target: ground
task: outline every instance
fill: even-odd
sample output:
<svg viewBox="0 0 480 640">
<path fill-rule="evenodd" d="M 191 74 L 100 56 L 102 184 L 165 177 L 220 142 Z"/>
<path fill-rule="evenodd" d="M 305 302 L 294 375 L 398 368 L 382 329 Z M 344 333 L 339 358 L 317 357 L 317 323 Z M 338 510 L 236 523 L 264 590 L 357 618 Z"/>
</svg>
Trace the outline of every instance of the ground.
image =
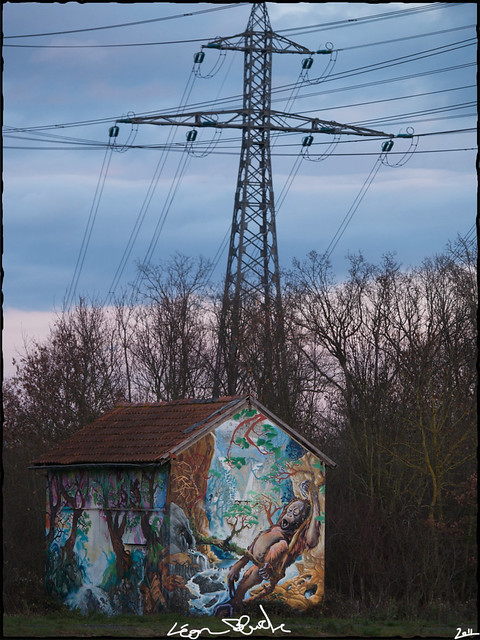
<svg viewBox="0 0 480 640">
<path fill-rule="evenodd" d="M 190 631 L 206 628 L 218 634 L 214 636 L 205 631 L 201 632 L 200 637 L 242 637 L 240 633 L 231 632 L 222 636 L 217 633 L 227 629 L 221 621 L 210 617 L 197 618 L 178 616 L 171 614 L 160 616 L 115 616 L 109 617 L 98 614 L 83 616 L 75 612 L 57 612 L 46 615 L 29 615 L 4 616 L 3 637 L 130 637 L 167 637 L 175 622 L 179 631 L 185 623 Z M 464 631 L 470 630 L 478 631 L 476 622 L 467 622 L 459 621 L 449 624 L 416 620 L 401 621 L 371 620 L 364 618 L 311 618 L 303 616 L 292 618 L 287 618 L 271 615 L 271 620 L 274 627 L 284 624 L 284 629 L 291 631 L 288 635 L 279 630 L 272 633 L 270 629 L 263 632 L 256 631 L 254 637 L 304 637 L 319 638 L 342 637 L 394 637 L 455 638 L 459 627 Z M 255 624 L 259 621 L 253 618 L 250 624 Z M 189 637 L 185 634 L 170 637 Z M 191 638 L 199 636 L 192 633 Z"/>
</svg>

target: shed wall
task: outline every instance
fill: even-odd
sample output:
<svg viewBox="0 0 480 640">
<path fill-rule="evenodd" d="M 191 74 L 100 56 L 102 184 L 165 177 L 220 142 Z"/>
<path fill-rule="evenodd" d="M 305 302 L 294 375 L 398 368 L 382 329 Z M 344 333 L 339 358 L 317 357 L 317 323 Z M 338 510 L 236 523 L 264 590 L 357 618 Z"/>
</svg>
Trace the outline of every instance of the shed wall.
<svg viewBox="0 0 480 640">
<path fill-rule="evenodd" d="M 154 468 L 126 469 L 87 468 L 49 471 L 47 476 L 46 561 L 46 586 L 48 594 L 73 608 L 79 608 L 82 612 L 101 611 L 108 613 L 146 613 L 151 609 L 161 582 L 162 536 L 165 526 L 166 498 L 168 466 Z"/>
<path fill-rule="evenodd" d="M 323 600 L 324 575 L 325 465 L 256 409 L 244 409 L 172 460 L 169 482 L 168 500 L 171 513 L 170 543 L 177 553 L 170 554 L 169 573 L 176 576 L 178 587 L 173 595 L 175 606 L 194 614 L 214 614 L 220 609 L 232 613 L 239 610 L 246 603 L 281 601 L 296 611 L 304 611 Z M 241 581 L 249 571 L 252 582 L 256 569 L 255 563 L 242 561 L 246 552 L 261 535 L 266 547 L 264 560 L 276 574 L 275 588 L 269 591 L 274 581 L 260 579 L 242 594 L 246 584 Z M 282 530 L 278 525 L 288 504 L 298 500 L 309 503 L 310 517 L 282 539 Z M 234 571 L 238 573 L 235 598 L 229 596 L 228 582 Z M 179 531 L 185 531 L 192 544 L 181 549 L 177 543 Z"/>
</svg>

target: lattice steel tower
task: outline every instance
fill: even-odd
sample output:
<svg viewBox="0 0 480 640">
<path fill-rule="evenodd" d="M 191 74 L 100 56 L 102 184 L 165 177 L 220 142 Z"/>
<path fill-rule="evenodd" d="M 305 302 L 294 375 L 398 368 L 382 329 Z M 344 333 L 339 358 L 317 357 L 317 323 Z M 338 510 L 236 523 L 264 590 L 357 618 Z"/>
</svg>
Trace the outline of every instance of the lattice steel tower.
<svg viewBox="0 0 480 640">
<path fill-rule="evenodd" d="M 330 49 L 312 51 L 272 31 L 265 2 L 253 3 L 246 31 L 228 38 L 217 38 L 202 48 L 244 51 L 243 103 L 241 109 L 194 112 L 122 119 L 117 122 L 183 126 L 241 129 L 242 141 L 221 314 L 213 391 L 213 396 L 251 391 L 263 402 L 272 406 L 286 420 L 290 415 L 285 373 L 286 359 L 271 160 L 271 132 L 321 133 L 331 135 L 345 134 L 366 136 L 397 137 L 380 131 L 271 110 L 272 59 L 273 53 L 314 54 L 332 54 Z M 249 371 L 249 366 L 239 358 L 248 350 L 250 345 L 262 359 L 256 371 Z"/>
<path fill-rule="evenodd" d="M 224 391 L 231 396 L 239 390 L 239 352 L 245 352 L 246 344 L 240 344 L 249 339 L 258 346 L 258 341 L 244 335 L 244 330 L 256 329 L 260 334 L 260 355 L 263 359 L 261 380 L 257 380 L 258 389 L 254 389 L 267 404 L 271 395 L 279 395 L 274 388 L 283 377 L 277 374 L 286 367 L 282 301 L 278 255 L 271 159 L 270 136 L 272 70 L 272 55 L 274 51 L 285 52 L 292 49 L 296 53 L 309 53 L 308 50 L 274 34 L 271 28 L 266 6 L 263 2 L 253 5 L 247 28 L 240 43 L 233 45 L 226 40 L 216 41 L 214 45 L 224 49 L 244 50 L 243 106 L 242 142 L 235 198 L 221 316 L 213 395 L 220 394 L 222 377 L 225 384 Z M 241 326 L 248 309 L 249 321 L 248 326 Z M 283 398 L 288 398 L 285 388 Z"/>
</svg>

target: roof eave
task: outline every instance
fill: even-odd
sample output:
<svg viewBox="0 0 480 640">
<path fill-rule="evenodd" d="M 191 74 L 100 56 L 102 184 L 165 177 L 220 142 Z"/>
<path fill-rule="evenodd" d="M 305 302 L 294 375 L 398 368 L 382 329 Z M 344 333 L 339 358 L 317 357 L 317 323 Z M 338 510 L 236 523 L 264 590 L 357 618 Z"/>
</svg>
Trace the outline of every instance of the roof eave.
<svg viewBox="0 0 480 640">
<path fill-rule="evenodd" d="M 39 463 L 33 462 L 31 466 L 28 467 L 29 470 L 34 470 L 39 471 L 51 469 L 62 469 L 102 467 L 102 468 L 109 467 L 133 467 L 137 468 L 152 467 L 160 467 L 168 461 L 166 459 L 161 461 L 146 461 L 128 462 L 124 461 L 120 462 L 104 462 L 100 461 L 92 462 L 79 462 L 73 461 L 61 463 L 56 463 L 52 462 L 46 463 Z"/>
</svg>

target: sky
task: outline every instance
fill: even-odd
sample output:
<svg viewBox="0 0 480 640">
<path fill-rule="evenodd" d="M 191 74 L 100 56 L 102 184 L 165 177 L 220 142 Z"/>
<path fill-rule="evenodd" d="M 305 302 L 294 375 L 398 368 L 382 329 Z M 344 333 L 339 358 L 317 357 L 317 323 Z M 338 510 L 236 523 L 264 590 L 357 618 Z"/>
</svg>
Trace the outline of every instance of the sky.
<svg viewBox="0 0 480 640">
<path fill-rule="evenodd" d="M 225 244 L 230 228 L 241 146 L 237 130 L 200 130 L 194 144 L 187 148 L 187 127 L 119 124 L 118 137 L 110 138 L 110 128 L 123 116 L 241 108 L 243 53 L 206 50 L 204 62 L 195 66 L 194 57 L 211 39 L 243 33 L 251 11 L 250 3 L 3 3 L 3 145 L 3 350 L 5 375 L 9 375 L 12 355 L 23 350 L 24 340 L 43 338 L 56 312 L 80 295 L 104 304 L 135 279 L 139 262 L 168 260 L 174 253 L 213 260 L 212 281 L 221 282 L 228 262 Z M 391 252 L 404 268 L 418 265 L 461 235 L 473 241 L 477 201 L 476 154 L 476 3 L 326 3 L 267 3 L 272 30 L 312 51 L 331 48 L 332 54 L 312 55 L 312 67 L 302 74 L 303 54 L 274 55 L 272 75 L 272 109 L 398 134 L 413 133 L 412 139 L 397 138 L 383 165 L 379 161 L 384 138 L 343 135 L 335 146 L 330 134 L 317 134 L 306 153 L 302 133 L 287 133 L 272 139 L 272 161 L 280 264 L 285 270 L 312 251 L 329 252 L 334 272 L 340 280 L 348 270 L 348 255 L 362 252 L 366 260 L 376 263 Z"/>
</svg>

